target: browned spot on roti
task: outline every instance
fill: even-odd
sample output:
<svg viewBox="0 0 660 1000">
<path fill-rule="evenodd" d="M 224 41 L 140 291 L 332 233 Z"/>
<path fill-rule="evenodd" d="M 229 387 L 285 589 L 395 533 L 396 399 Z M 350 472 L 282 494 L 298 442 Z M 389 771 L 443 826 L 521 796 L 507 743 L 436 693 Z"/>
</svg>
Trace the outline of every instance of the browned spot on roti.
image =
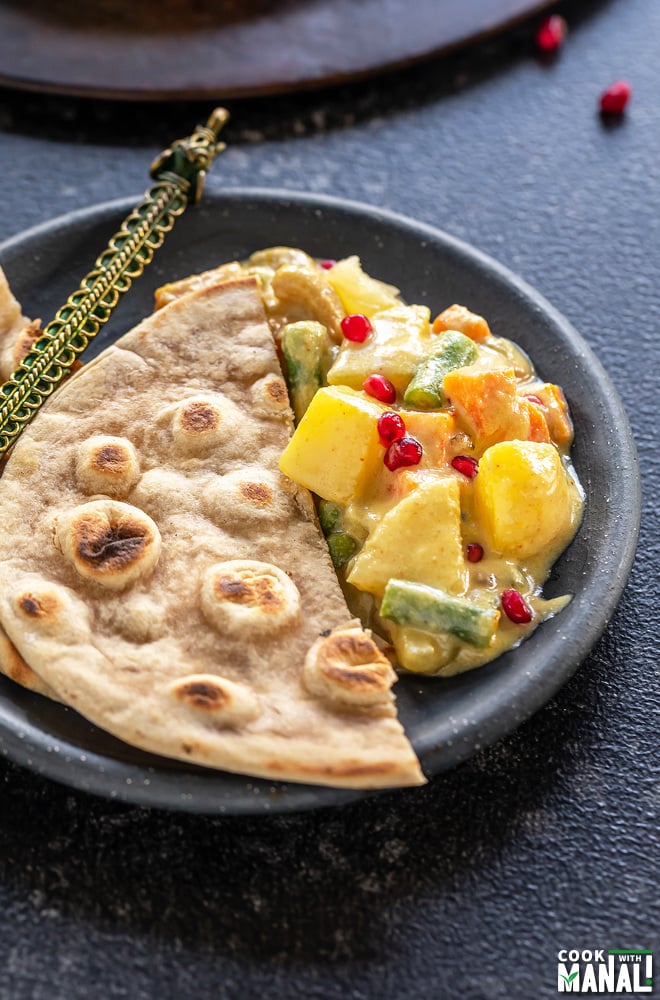
<svg viewBox="0 0 660 1000">
<path fill-rule="evenodd" d="M 123 474 L 130 469 L 132 457 L 128 449 L 119 444 L 106 444 L 97 450 L 93 455 L 92 462 L 94 468 L 101 472 L 113 475 L 119 475 Z"/>
<path fill-rule="evenodd" d="M 267 576 L 239 577 L 227 574 L 217 576 L 214 581 L 214 590 L 217 598 L 239 604 L 257 607 L 266 614 L 276 614 L 285 607 L 286 602 L 283 594 L 272 585 L 276 582 Z"/>
<path fill-rule="evenodd" d="M 266 384 L 265 389 L 267 396 L 274 402 L 281 405 L 288 403 L 288 396 L 286 386 L 283 380 L 278 378 L 274 378 Z"/>
<path fill-rule="evenodd" d="M 216 675 L 198 674 L 178 679 L 169 689 L 170 693 L 180 702 L 188 708 L 198 713 L 203 713 L 215 728 L 240 727 L 258 716 L 261 711 L 259 700 L 253 691 L 244 685 Z"/>
<path fill-rule="evenodd" d="M 344 708 L 392 711 L 392 703 L 390 689 L 396 677 L 391 664 L 368 634 L 354 626 L 318 639 L 307 653 L 303 671 L 304 683 L 311 692 Z"/>
<path fill-rule="evenodd" d="M 230 699 L 220 684 L 214 684 L 209 681 L 198 681 L 183 683 L 176 688 L 175 693 L 180 700 L 185 701 L 197 708 L 213 711 L 224 707 Z"/>
<path fill-rule="evenodd" d="M 40 619 L 47 618 L 53 618 L 60 609 L 61 605 L 56 595 L 45 593 L 38 596 L 30 592 L 22 595 L 18 599 L 18 605 L 23 614 L 30 618 Z"/>
<path fill-rule="evenodd" d="M 345 632 L 329 635 L 322 644 L 320 652 L 321 668 L 326 676 L 340 684 L 346 690 L 364 692 L 368 690 L 377 690 L 388 691 L 391 684 L 392 667 L 373 641 L 363 633 L 351 632 Z"/>
<path fill-rule="evenodd" d="M 326 675 L 337 681 L 347 688 L 360 689 L 371 688 L 375 690 L 383 687 L 382 678 L 378 672 L 373 670 L 371 664 L 369 669 L 361 670 L 352 666 L 347 666 L 336 664 L 328 664 L 325 669 Z"/>
<path fill-rule="evenodd" d="M 42 334 L 41 321 L 37 319 L 30 322 L 21 332 L 14 345 L 13 360 L 17 368 L 23 359 L 31 350 L 34 344 Z"/>
<path fill-rule="evenodd" d="M 140 558 L 151 539 L 147 526 L 139 521 L 129 518 L 116 522 L 103 522 L 95 515 L 83 516 L 74 525 L 74 545 L 78 555 L 83 561 L 97 569 L 112 571 L 121 570 Z"/>
<path fill-rule="evenodd" d="M 265 507 L 270 505 L 273 500 L 273 494 L 269 487 L 264 484 L 251 482 L 242 482 L 239 487 L 241 495 L 250 502 L 258 506 Z"/>
<path fill-rule="evenodd" d="M 203 434 L 220 427 L 220 413 L 211 403 L 201 400 L 195 400 L 183 405 L 180 414 L 180 421 L 182 429 L 189 434 Z"/>
<path fill-rule="evenodd" d="M 121 590 L 152 571 L 157 564 L 161 548 L 161 538 L 157 525 L 144 511 L 135 506 L 105 497 L 101 497 L 55 515 L 53 522 L 53 538 L 55 545 L 80 575 L 110 589 Z"/>
</svg>

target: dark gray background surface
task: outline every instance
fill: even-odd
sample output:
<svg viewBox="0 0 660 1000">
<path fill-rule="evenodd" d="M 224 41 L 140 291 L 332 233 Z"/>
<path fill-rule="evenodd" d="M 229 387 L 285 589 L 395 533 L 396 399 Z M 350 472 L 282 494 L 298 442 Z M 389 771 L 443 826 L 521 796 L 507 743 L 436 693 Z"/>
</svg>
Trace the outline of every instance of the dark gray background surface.
<svg viewBox="0 0 660 1000">
<path fill-rule="evenodd" d="M 77 794 L 5 761 L 0 764 L 0 1000 L 116 998 L 440 998 L 450 1000 L 531 1000 L 555 996 L 558 948 L 655 948 L 656 980 L 660 974 L 657 609 L 660 469 L 657 441 L 660 304 L 660 4 L 655 0 L 576 0 L 562 6 L 571 30 L 559 59 L 543 61 L 533 51 L 533 22 L 494 41 L 402 73 L 330 91 L 230 105 L 229 148 L 213 169 L 210 187 L 258 185 L 341 195 L 404 212 L 467 240 L 521 274 L 567 316 L 600 356 L 623 399 L 637 440 L 645 501 L 639 552 L 628 589 L 602 641 L 558 697 L 510 737 L 418 791 L 395 793 L 337 809 L 277 818 L 205 818 L 143 810 Z M 208 106 L 118 105 L 0 91 L 1 239 L 63 212 L 110 198 L 142 194 L 149 161 L 171 137 L 186 133 Z M 597 111 L 598 94 L 622 75 L 633 83 L 634 97 L 622 122 L 604 123 Z"/>
</svg>

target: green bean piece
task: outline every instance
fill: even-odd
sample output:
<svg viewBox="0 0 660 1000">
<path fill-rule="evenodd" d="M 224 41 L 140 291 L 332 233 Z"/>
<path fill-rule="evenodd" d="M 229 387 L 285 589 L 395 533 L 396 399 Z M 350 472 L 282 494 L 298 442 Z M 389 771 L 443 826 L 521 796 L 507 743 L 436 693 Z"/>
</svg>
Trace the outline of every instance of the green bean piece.
<svg viewBox="0 0 660 1000">
<path fill-rule="evenodd" d="M 327 536 L 336 531 L 340 530 L 341 514 L 341 509 L 338 505 L 326 500 L 320 500 L 318 504 L 318 514 L 321 527 L 325 536 Z"/>
<path fill-rule="evenodd" d="M 351 535 L 345 532 L 334 532 L 329 535 L 327 539 L 328 545 L 333 563 L 336 569 L 340 569 L 359 551 L 360 547 L 359 542 Z"/>
<path fill-rule="evenodd" d="M 499 619 L 499 611 L 494 607 L 483 607 L 463 598 L 453 596 L 438 588 L 403 580 L 391 579 L 386 586 L 380 610 L 381 617 L 388 619 L 401 626 L 407 626 L 435 634 L 449 634 L 477 648 L 487 648 L 493 639 Z"/>
<path fill-rule="evenodd" d="M 326 381 L 327 372 L 332 362 L 332 344 L 327 330 L 324 325 L 315 321 L 306 320 L 288 324 L 283 330 L 281 342 L 286 364 L 289 388 L 296 422 L 300 420 L 316 392 Z"/>
<path fill-rule="evenodd" d="M 443 335 L 438 350 L 421 362 L 416 369 L 404 395 L 404 403 L 422 410 L 438 408 L 444 405 L 446 401 L 443 386 L 444 376 L 453 370 L 472 364 L 477 358 L 477 348 L 474 341 L 457 331 L 450 330 Z"/>
</svg>

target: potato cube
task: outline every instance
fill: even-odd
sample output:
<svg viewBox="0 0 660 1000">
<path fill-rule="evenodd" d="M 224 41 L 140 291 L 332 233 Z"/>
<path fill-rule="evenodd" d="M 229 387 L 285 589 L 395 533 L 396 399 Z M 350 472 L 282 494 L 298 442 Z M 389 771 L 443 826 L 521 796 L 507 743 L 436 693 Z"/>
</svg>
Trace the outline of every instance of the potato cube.
<svg viewBox="0 0 660 1000">
<path fill-rule="evenodd" d="M 329 283 L 338 295 L 347 314 L 360 313 L 371 317 L 374 313 L 388 308 L 400 302 L 397 288 L 372 277 L 362 270 L 360 259 L 356 255 L 338 261 L 326 274 Z"/>
<path fill-rule="evenodd" d="M 474 482 L 476 514 L 483 527 L 488 545 L 497 552 L 523 560 L 546 550 L 550 553 L 561 550 L 570 540 L 577 526 L 578 508 L 576 488 L 566 473 L 559 454 L 553 444 L 529 441 L 508 441 L 495 444 L 486 451 L 480 460 L 478 474 Z"/>
<path fill-rule="evenodd" d="M 431 479 L 418 483 L 417 487 L 387 512 L 368 538 L 353 564 L 347 581 L 362 590 L 381 596 L 389 580 L 394 577 L 414 582 L 437 586 L 451 592 L 460 592 L 464 586 L 465 564 L 463 556 L 461 536 L 460 492 L 457 479 L 447 477 Z"/>
<path fill-rule="evenodd" d="M 327 387 L 319 390 L 313 398 L 280 459 L 280 470 L 291 479 L 327 500 L 344 505 L 359 497 L 382 464 L 383 450 L 378 437 L 377 420 L 385 408 L 365 394 L 343 387 Z"/>
<path fill-rule="evenodd" d="M 359 390 L 367 376 L 375 373 L 383 375 L 389 379 L 400 394 L 405 390 L 418 364 L 431 353 L 438 344 L 438 337 L 430 333 L 429 308 L 422 306 L 405 306 L 400 304 L 372 316 L 373 333 L 362 343 L 344 341 L 328 374 L 328 382 L 332 385 L 347 385 Z"/>
</svg>

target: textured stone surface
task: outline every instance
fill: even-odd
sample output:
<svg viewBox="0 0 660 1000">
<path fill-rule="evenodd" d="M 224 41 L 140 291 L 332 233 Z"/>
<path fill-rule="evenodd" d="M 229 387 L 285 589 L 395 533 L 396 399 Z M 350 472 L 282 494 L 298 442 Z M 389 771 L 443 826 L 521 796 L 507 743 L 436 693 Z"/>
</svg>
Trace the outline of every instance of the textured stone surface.
<svg viewBox="0 0 660 1000">
<path fill-rule="evenodd" d="M 420 791 L 388 795 L 332 811 L 278 818 L 216 819 L 143 811 L 76 794 L 7 763 L 0 764 L 0 1000 L 55 1000 L 183 998 L 448 998 L 452 1000 L 528 1000 L 555 996 L 557 948 L 656 948 L 656 979 L 660 960 L 657 610 L 660 466 L 656 432 L 660 362 L 660 64 L 657 59 L 660 7 L 655 0 L 575 0 L 564 8 L 572 30 L 558 59 L 547 64 L 535 57 L 530 25 L 488 45 L 396 75 L 340 90 L 233 105 L 228 148 L 209 180 L 214 188 L 247 184 L 339 194 L 397 210 L 447 229 L 500 259 L 544 293 L 588 339 L 611 374 L 630 415 L 643 469 L 645 502 L 640 549 L 628 590 L 604 638 L 555 700 L 507 739 Z M 0 93 L 0 161 L 4 183 L 0 239 L 75 207 L 145 190 L 148 161 L 173 134 L 184 134 L 207 107 L 118 106 Z M 635 90 L 628 114 L 618 125 L 603 122 L 596 111 L 599 92 L 620 75 L 630 79 Z"/>
</svg>

